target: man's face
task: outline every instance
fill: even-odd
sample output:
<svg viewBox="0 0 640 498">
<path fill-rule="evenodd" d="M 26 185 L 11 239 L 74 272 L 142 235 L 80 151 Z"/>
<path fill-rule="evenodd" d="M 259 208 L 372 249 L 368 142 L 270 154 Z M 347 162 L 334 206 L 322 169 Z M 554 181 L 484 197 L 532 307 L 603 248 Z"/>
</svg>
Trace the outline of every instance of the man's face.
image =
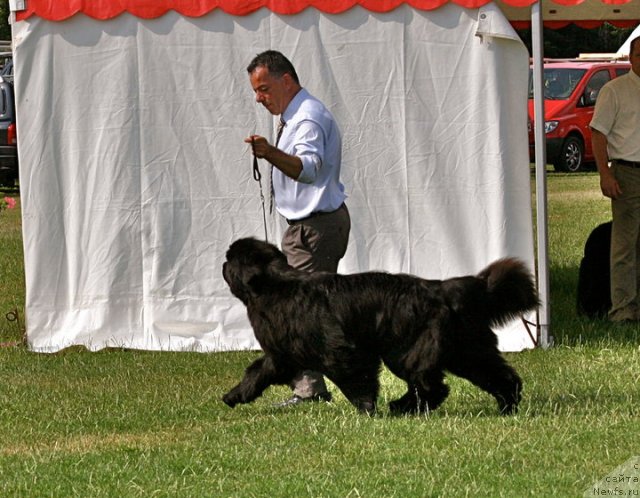
<svg viewBox="0 0 640 498">
<path fill-rule="evenodd" d="M 256 102 L 261 103 L 272 115 L 280 115 L 286 108 L 290 99 L 288 91 L 288 74 L 278 77 L 270 75 L 268 68 L 263 66 L 259 66 L 249 75 L 251 84 L 256 96 Z"/>
<path fill-rule="evenodd" d="M 630 52 L 629 57 L 633 72 L 639 76 L 640 76 L 640 39 L 634 43 L 634 49 Z"/>
</svg>

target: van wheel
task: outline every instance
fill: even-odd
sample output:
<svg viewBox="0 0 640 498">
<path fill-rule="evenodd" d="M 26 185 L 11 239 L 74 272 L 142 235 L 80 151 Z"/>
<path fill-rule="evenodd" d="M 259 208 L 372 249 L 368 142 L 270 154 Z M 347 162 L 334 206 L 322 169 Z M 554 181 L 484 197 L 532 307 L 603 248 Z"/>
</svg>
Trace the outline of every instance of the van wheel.
<svg viewBox="0 0 640 498">
<path fill-rule="evenodd" d="M 580 139 L 574 136 L 570 136 L 565 139 L 558 158 L 554 164 L 555 171 L 570 172 L 576 172 L 581 171 L 583 164 L 584 145 Z"/>
<path fill-rule="evenodd" d="M 13 188 L 15 184 L 15 180 L 14 180 L 12 172 L 10 172 L 0 171 L 0 187 L 8 187 Z"/>
</svg>

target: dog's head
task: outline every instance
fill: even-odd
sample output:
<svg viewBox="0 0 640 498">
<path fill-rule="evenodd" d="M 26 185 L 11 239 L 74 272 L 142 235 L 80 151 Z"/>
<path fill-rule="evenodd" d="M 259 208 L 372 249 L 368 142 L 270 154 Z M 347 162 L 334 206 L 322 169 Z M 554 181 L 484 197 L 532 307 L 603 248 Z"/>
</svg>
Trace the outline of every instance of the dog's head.
<svg viewBox="0 0 640 498">
<path fill-rule="evenodd" d="M 282 274 L 291 268 L 288 264 L 285 256 L 275 245 L 252 238 L 243 238 L 232 243 L 226 253 L 226 261 L 223 265 L 223 277 L 229 286 L 232 293 L 246 305 L 251 297 L 261 292 L 268 278 Z"/>
</svg>

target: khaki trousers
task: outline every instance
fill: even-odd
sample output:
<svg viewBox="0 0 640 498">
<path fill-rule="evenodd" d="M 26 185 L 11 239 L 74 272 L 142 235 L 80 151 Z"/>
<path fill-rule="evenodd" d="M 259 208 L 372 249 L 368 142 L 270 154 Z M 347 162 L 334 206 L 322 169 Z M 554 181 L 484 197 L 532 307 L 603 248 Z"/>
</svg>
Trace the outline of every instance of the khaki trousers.
<svg viewBox="0 0 640 498">
<path fill-rule="evenodd" d="M 339 209 L 331 213 L 321 213 L 303 220 L 290 222 L 282 240 L 282 249 L 286 256 L 289 264 L 295 268 L 309 272 L 324 271 L 336 274 L 339 262 L 346 252 L 351 223 L 349 213 L 344 203 Z M 308 370 L 304 370 L 297 375 L 292 382 L 293 394 L 303 398 L 307 398 L 328 391 L 321 373 Z"/>
<path fill-rule="evenodd" d="M 621 197 L 611 201 L 613 222 L 612 229 L 611 252 L 611 289 L 612 307 L 609 313 L 609 317 L 611 321 L 634 320 L 640 319 L 639 283 L 640 279 L 640 169 L 618 164 L 613 160 L 612 171 L 622 190 Z"/>
</svg>

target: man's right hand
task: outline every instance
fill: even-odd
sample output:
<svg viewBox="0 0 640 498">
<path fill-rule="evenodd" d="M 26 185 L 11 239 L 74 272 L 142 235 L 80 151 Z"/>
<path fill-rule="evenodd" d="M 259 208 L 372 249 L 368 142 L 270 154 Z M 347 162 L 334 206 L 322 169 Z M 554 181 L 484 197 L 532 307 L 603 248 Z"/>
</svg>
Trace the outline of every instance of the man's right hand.
<svg viewBox="0 0 640 498">
<path fill-rule="evenodd" d="M 607 197 L 612 199 L 616 199 L 622 195 L 622 190 L 619 185 L 613 174 L 609 168 L 605 170 L 600 172 L 600 184 L 603 195 Z"/>
<path fill-rule="evenodd" d="M 268 142 L 266 138 L 258 135 L 252 135 L 244 140 L 246 143 L 251 144 L 253 154 L 257 157 L 262 159 L 267 157 L 274 147 Z"/>
</svg>

